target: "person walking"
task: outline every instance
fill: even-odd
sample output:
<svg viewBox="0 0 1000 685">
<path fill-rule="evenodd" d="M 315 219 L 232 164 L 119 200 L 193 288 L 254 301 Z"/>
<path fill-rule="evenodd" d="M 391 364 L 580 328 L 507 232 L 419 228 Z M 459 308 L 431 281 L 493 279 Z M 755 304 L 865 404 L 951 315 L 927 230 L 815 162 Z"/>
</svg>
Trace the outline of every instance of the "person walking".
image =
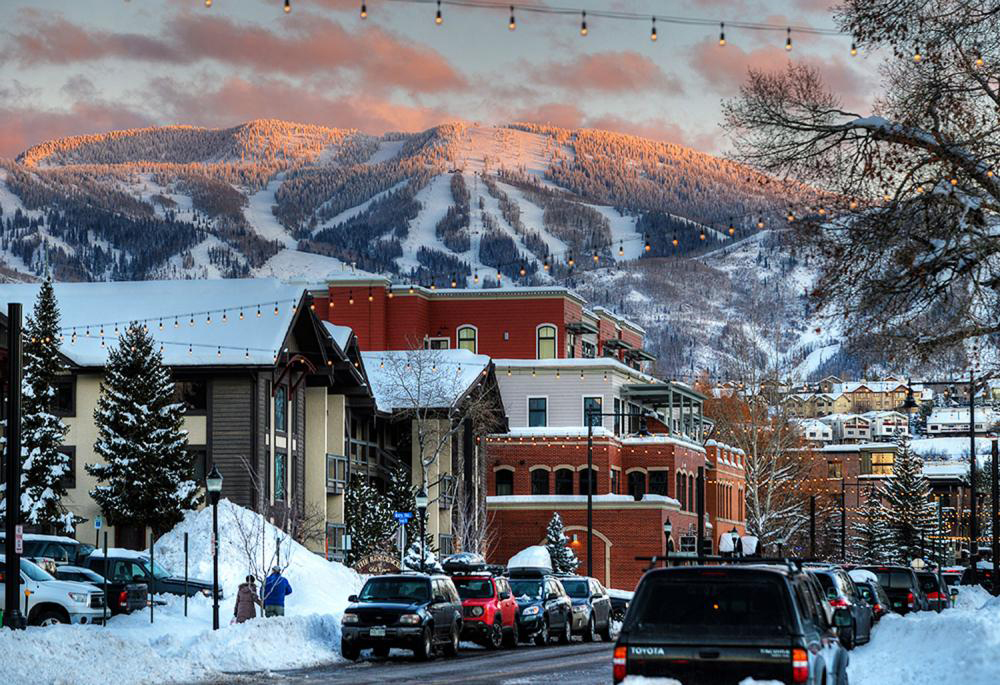
<svg viewBox="0 0 1000 685">
<path fill-rule="evenodd" d="M 244 583 L 239 586 L 234 607 L 234 619 L 236 623 L 242 623 L 248 620 L 256 617 L 256 606 L 261 603 L 255 583 L 255 578 L 251 575 L 247 575 Z"/>
<path fill-rule="evenodd" d="M 265 580 L 263 597 L 264 615 L 267 617 L 280 616 L 284 616 L 284 609 L 285 597 L 292 593 L 292 589 L 288 581 L 282 575 L 281 569 L 277 566 L 272 568 L 271 573 Z"/>
</svg>

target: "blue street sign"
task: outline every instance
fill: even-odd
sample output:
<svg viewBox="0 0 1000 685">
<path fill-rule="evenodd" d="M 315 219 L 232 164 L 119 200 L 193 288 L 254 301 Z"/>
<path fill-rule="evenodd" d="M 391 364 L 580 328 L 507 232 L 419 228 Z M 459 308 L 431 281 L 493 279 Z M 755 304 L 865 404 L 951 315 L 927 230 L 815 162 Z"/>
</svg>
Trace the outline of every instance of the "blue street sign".
<svg viewBox="0 0 1000 685">
<path fill-rule="evenodd" d="M 94 524 L 96 530 L 100 530 L 102 527 L 102 517 L 98 515 L 95 519 Z"/>
<path fill-rule="evenodd" d="M 413 517 L 413 512 L 394 512 L 394 517 L 396 521 L 402 524 L 408 523 Z"/>
</svg>

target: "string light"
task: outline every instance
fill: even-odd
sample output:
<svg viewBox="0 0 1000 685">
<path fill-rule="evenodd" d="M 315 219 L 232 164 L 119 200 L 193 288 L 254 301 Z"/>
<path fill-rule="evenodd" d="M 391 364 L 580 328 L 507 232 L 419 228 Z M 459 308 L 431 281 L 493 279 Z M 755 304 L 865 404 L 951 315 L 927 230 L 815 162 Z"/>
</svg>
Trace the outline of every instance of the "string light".
<svg viewBox="0 0 1000 685">
<path fill-rule="evenodd" d="M 599 261 L 599 256 L 596 250 L 595 249 L 593 256 L 593 260 L 596 265 Z"/>
<path fill-rule="evenodd" d="M 573 267 L 575 263 L 572 253 L 570 253 L 568 259 L 568 265 L 569 267 Z"/>
<path fill-rule="evenodd" d="M 763 229 L 765 225 L 764 222 L 763 217 L 762 217 L 758 219 L 757 226 L 758 229 Z"/>
<path fill-rule="evenodd" d="M 623 243 L 620 243 L 619 249 L 618 253 L 620 257 L 624 257 L 625 252 L 624 251 Z"/>
<path fill-rule="evenodd" d="M 435 25 L 443 25 L 443 19 L 441 9 L 441 0 L 437 0 L 437 9 L 435 17 Z"/>
<path fill-rule="evenodd" d="M 366 5 L 365 1 L 361 3 L 360 14 L 360 18 L 363 20 L 367 18 L 368 14 Z"/>
<path fill-rule="evenodd" d="M 498 285 L 502 282 L 502 277 L 501 273 L 498 268 L 496 275 L 496 277 Z"/>
<path fill-rule="evenodd" d="M 704 241 L 706 238 L 706 234 L 704 228 L 702 228 L 700 234 L 700 240 Z"/>
<path fill-rule="evenodd" d="M 653 42 L 657 41 L 658 35 L 657 37 L 656 18 L 652 16 L 652 24 L 650 36 L 650 40 Z"/>
<path fill-rule="evenodd" d="M 787 34 L 785 46 L 786 51 L 792 51 L 792 46 L 791 29 L 789 26 L 787 29 Z"/>
<path fill-rule="evenodd" d="M 526 275 L 526 269 L 523 262 L 520 264 L 519 273 L 522 278 Z"/>
<path fill-rule="evenodd" d="M 368 292 L 368 301 L 371 302 L 374 300 L 373 295 L 371 287 L 369 287 Z"/>
<path fill-rule="evenodd" d="M 912 59 L 914 63 L 919 63 L 922 61 L 923 57 L 920 51 L 918 44 L 915 48 L 914 54 Z"/>
<path fill-rule="evenodd" d="M 212 6 L 212 0 L 204 0 L 204 4 L 206 8 L 211 8 Z"/>
<path fill-rule="evenodd" d="M 732 219 L 731 217 L 730 220 L 728 230 L 730 236 L 732 236 L 735 234 L 735 230 Z"/>
<path fill-rule="evenodd" d="M 276 301 L 274 308 L 274 315 L 278 317 L 279 311 L 278 303 Z"/>
<path fill-rule="evenodd" d="M 354 305 L 353 290 L 349 290 L 349 300 L 348 298 L 349 305 Z"/>
<path fill-rule="evenodd" d="M 209 313 L 207 316 L 206 320 L 206 324 L 210 325 L 212 322 L 211 314 Z"/>
<path fill-rule="evenodd" d="M 516 30 L 516 22 L 514 14 L 514 7 L 512 4 L 510 7 L 510 16 L 508 26 L 508 30 L 512 31 Z"/>
<path fill-rule="evenodd" d="M 651 245 L 649 240 L 647 236 L 644 235 L 644 251 L 646 252 L 650 252 L 651 250 Z"/>
<path fill-rule="evenodd" d="M 724 30 L 724 22 L 720 22 L 720 26 L 719 45 L 721 46 L 725 46 L 726 42 Z"/>
<path fill-rule="evenodd" d="M 259 305 L 257 306 L 256 317 L 259 318 L 263 315 L 262 314 L 261 309 Z"/>
<path fill-rule="evenodd" d="M 451 287 L 456 289 L 457 285 L 457 280 L 455 276 L 453 275 L 451 279 Z"/>
<path fill-rule="evenodd" d="M 159 331 L 163 331 L 164 329 L 164 327 L 162 319 L 160 319 L 159 322 L 158 327 Z"/>
<path fill-rule="evenodd" d="M 284 12 L 287 14 L 291 12 L 291 5 L 290 0 L 284 0 Z"/>
<path fill-rule="evenodd" d="M 982 56 L 982 54 L 977 52 L 976 58 L 975 61 L 975 65 L 978 67 L 983 67 L 984 65 L 984 60 Z"/>
<path fill-rule="evenodd" d="M 672 240 L 672 244 L 675 248 L 679 246 L 679 241 L 676 235 L 677 234 L 675 234 Z"/>
<path fill-rule="evenodd" d="M 858 53 L 857 46 L 856 48 L 856 43 L 852 40 L 850 51 L 850 55 L 855 57 Z"/>
<path fill-rule="evenodd" d="M 474 284 L 478 284 L 479 282 L 478 270 L 476 270 L 474 274 Z"/>
<path fill-rule="evenodd" d="M 588 29 L 586 19 L 586 11 L 581 11 L 582 18 L 580 30 L 580 36 L 587 36 L 589 32 Z"/>
</svg>

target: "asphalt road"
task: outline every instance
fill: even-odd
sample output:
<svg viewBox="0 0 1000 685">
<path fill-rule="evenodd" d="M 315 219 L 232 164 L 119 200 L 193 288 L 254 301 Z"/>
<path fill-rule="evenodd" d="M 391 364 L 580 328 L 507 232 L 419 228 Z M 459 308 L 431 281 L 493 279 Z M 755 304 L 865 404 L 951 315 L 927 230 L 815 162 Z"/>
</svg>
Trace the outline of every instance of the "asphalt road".
<svg viewBox="0 0 1000 685">
<path fill-rule="evenodd" d="M 570 645 L 539 647 L 521 645 L 515 650 L 488 651 L 463 649 L 455 659 L 436 658 L 426 663 L 413 662 L 408 656 L 391 656 L 386 659 L 368 658 L 353 664 L 339 664 L 316 668 L 277 672 L 258 678 L 240 678 L 241 682 L 292 685 L 331 685 L 348 683 L 352 685 L 418 683 L 422 685 L 527 685 L 539 683 L 571 683 L 575 685 L 610 684 L 612 643 L 574 643 Z"/>
</svg>

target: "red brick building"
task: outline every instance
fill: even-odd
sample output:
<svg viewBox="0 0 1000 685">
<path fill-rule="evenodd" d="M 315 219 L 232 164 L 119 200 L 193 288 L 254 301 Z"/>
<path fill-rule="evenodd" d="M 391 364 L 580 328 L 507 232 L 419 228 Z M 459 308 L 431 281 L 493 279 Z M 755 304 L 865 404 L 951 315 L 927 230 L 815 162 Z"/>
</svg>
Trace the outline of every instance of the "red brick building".
<svg viewBox="0 0 1000 685">
<path fill-rule="evenodd" d="M 741 450 L 713 440 L 708 440 L 705 444 L 707 461 L 709 465 L 706 474 L 706 509 L 710 519 L 714 536 L 714 545 L 717 550 L 720 536 L 735 529 L 740 536 L 746 534 L 745 487 L 745 453 Z"/>
</svg>

